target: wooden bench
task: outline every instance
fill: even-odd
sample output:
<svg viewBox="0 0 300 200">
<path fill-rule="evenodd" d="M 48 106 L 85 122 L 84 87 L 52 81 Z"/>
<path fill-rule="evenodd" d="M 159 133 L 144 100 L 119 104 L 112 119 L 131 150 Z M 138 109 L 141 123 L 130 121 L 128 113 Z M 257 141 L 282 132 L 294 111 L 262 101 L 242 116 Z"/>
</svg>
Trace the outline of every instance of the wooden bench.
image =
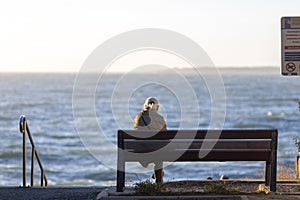
<svg viewBox="0 0 300 200">
<path fill-rule="evenodd" d="M 278 130 L 251 130 L 247 129 L 239 130 L 234 129 L 232 130 L 170 130 L 157 132 L 153 131 L 118 130 L 118 151 L 117 174 L 117 191 L 122 192 L 125 185 L 125 162 L 140 162 L 142 166 L 146 167 L 150 163 L 155 161 L 166 162 L 207 161 L 266 161 L 265 170 L 265 185 L 270 187 L 270 191 L 276 191 L 277 152 L 277 148 Z"/>
</svg>

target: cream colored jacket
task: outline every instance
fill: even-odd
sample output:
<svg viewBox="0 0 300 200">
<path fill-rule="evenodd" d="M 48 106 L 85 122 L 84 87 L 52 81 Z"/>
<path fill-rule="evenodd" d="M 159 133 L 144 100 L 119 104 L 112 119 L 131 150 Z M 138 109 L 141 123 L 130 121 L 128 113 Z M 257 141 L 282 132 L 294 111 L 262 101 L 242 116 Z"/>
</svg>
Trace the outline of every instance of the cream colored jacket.
<svg viewBox="0 0 300 200">
<path fill-rule="evenodd" d="M 137 114 L 134 120 L 134 129 L 139 130 L 167 130 L 166 125 L 166 121 L 165 123 L 164 117 L 157 112 L 151 109 L 144 109 Z"/>
</svg>

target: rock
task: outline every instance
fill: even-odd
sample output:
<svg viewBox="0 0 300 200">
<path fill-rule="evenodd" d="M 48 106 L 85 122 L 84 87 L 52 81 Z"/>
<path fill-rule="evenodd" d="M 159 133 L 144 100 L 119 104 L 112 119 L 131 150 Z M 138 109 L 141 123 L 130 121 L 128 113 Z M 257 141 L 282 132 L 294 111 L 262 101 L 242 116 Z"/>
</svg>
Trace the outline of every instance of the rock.
<svg viewBox="0 0 300 200">
<path fill-rule="evenodd" d="M 263 184 L 259 184 L 258 191 L 260 192 L 264 192 L 265 194 L 269 194 L 270 192 L 270 187 L 266 186 Z"/>
<path fill-rule="evenodd" d="M 230 178 L 228 176 L 224 175 L 223 174 L 220 178 L 220 180 L 228 180 Z"/>
</svg>

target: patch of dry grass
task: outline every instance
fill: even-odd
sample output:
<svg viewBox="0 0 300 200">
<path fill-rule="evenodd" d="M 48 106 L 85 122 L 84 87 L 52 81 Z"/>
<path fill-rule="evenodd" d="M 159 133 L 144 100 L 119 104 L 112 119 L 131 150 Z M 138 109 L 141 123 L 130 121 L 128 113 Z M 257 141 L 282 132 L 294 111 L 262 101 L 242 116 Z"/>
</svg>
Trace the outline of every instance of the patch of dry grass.
<svg viewBox="0 0 300 200">
<path fill-rule="evenodd" d="M 283 163 L 278 163 L 277 178 L 277 180 L 295 180 L 296 178 L 295 170 L 291 167 Z"/>
</svg>

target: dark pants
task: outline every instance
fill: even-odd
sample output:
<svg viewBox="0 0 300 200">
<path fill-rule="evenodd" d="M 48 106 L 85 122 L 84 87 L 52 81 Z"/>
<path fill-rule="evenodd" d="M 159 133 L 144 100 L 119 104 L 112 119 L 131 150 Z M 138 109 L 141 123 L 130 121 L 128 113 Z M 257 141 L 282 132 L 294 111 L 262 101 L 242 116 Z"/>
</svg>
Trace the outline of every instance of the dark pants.
<svg viewBox="0 0 300 200">
<path fill-rule="evenodd" d="M 163 163 L 161 162 L 154 162 L 154 171 L 155 179 L 156 183 L 162 183 L 163 181 L 163 175 L 164 177 L 163 170 Z"/>
</svg>

